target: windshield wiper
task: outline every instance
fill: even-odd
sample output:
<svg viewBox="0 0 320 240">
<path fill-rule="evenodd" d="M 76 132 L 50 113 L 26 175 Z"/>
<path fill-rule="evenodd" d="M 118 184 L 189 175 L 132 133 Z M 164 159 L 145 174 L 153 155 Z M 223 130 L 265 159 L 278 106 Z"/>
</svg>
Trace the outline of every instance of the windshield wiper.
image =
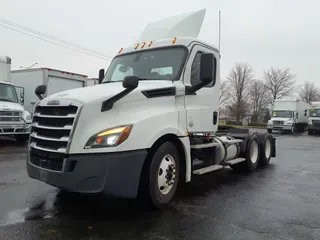
<svg viewBox="0 0 320 240">
<path fill-rule="evenodd" d="M 0 102 L 1 101 L 14 102 L 16 101 L 8 100 L 10 99 L 0 98 Z"/>
</svg>

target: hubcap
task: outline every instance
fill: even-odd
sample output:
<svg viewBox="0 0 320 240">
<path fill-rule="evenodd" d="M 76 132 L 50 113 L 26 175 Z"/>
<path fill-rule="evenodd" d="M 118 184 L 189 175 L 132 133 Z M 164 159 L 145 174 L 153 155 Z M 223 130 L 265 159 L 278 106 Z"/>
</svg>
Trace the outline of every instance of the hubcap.
<svg viewBox="0 0 320 240">
<path fill-rule="evenodd" d="M 267 139 L 265 143 L 265 155 L 267 159 L 270 157 L 271 153 L 271 143 L 269 139 Z"/>
<path fill-rule="evenodd" d="M 255 164 L 257 162 L 258 158 L 258 143 L 255 141 L 254 141 L 251 146 L 250 149 L 250 158 L 252 163 Z"/>
<path fill-rule="evenodd" d="M 176 175 L 176 165 L 174 157 L 172 155 L 168 154 L 162 159 L 158 172 L 158 186 L 161 193 L 165 195 L 169 193 L 171 190 L 175 181 Z"/>
</svg>

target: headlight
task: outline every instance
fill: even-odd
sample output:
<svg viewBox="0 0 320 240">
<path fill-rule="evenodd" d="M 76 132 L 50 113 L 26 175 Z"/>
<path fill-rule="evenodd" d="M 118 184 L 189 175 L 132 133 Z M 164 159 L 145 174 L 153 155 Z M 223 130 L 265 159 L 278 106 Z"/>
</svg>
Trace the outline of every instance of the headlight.
<svg viewBox="0 0 320 240">
<path fill-rule="evenodd" d="M 268 120 L 268 124 L 272 124 L 272 120 Z"/>
<path fill-rule="evenodd" d="M 292 125 L 293 123 L 293 121 L 288 121 L 284 124 L 287 125 Z"/>
<path fill-rule="evenodd" d="M 121 126 L 109 129 L 107 129 L 96 134 L 91 137 L 90 138 L 87 142 L 84 148 L 86 149 L 95 148 L 112 147 L 117 146 L 123 142 L 127 139 L 131 131 L 132 127 L 132 125 L 128 125 L 124 126 Z"/>
<path fill-rule="evenodd" d="M 26 121 L 31 121 L 32 120 L 32 116 L 30 114 L 26 116 Z"/>
</svg>

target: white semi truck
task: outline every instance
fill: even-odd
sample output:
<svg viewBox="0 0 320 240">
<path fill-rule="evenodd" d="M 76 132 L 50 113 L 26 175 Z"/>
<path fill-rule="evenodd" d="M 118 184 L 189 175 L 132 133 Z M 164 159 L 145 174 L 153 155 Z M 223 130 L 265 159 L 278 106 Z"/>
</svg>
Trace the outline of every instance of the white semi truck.
<svg viewBox="0 0 320 240">
<path fill-rule="evenodd" d="M 46 93 L 43 95 L 46 97 L 59 92 L 67 90 L 76 88 L 85 87 L 88 85 L 95 85 L 94 79 L 90 79 L 85 75 L 64 71 L 48 68 L 36 68 L 32 69 L 25 69 L 15 70 L 11 72 L 11 82 L 16 85 L 22 86 L 25 90 L 24 97 L 25 99 L 24 104 L 24 108 L 32 114 L 34 105 L 38 102 L 38 99 L 34 92 L 35 88 L 40 85 L 47 85 Z"/>
<path fill-rule="evenodd" d="M 23 106 L 24 100 L 24 88 L 15 86 L 11 82 L 11 58 L 6 56 L 2 57 L 0 55 L 0 136 L 13 136 L 19 142 L 26 142 L 28 139 L 31 126 L 31 116 L 29 112 L 25 110 Z M 17 93 L 17 88 L 19 93 Z"/>
<path fill-rule="evenodd" d="M 278 99 L 274 101 L 272 109 L 272 113 L 271 118 L 268 122 L 267 127 L 269 133 L 271 133 L 273 130 L 295 132 L 301 132 L 305 131 L 308 125 L 308 114 L 310 106 L 309 104 L 297 99 Z"/>
<path fill-rule="evenodd" d="M 235 129 L 222 136 L 216 136 L 219 114 L 220 68 L 220 54 L 217 48 L 197 39 L 206 10 L 203 10 L 170 18 L 171 25 L 162 26 L 169 23 L 166 19 L 148 25 L 137 44 L 121 49 L 114 58 L 105 74 L 102 68 L 99 73 L 100 85 L 66 91 L 42 99 L 46 86 L 38 86 L 35 91 L 41 100 L 35 108 L 28 150 L 27 171 L 29 176 L 66 191 L 85 193 L 102 193 L 118 197 L 133 198 L 140 196 L 156 208 L 160 208 L 171 202 L 179 183 L 190 182 L 193 175 L 201 175 L 227 167 L 237 170 L 254 171 L 258 165 L 265 166 L 269 164 L 270 159 L 276 155 L 275 138 L 270 134 L 251 133 L 247 130 Z"/>
<path fill-rule="evenodd" d="M 320 132 L 320 102 L 311 102 L 310 105 L 310 111 L 308 121 L 308 134 L 311 135 L 315 133 Z"/>
</svg>

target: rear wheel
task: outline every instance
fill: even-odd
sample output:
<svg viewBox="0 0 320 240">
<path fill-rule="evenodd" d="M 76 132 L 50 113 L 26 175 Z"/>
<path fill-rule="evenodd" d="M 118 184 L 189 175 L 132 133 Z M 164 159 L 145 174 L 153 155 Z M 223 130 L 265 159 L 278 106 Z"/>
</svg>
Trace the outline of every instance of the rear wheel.
<svg viewBox="0 0 320 240">
<path fill-rule="evenodd" d="M 260 137 L 261 142 L 260 153 L 259 165 L 262 166 L 267 166 L 270 162 L 272 154 L 272 138 L 269 134 L 265 134 Z"/>
<path fill-rule="evenodd" d="M 254 171 L 257 167 L 259 162 L 260 156 L 260 148 L 258 139 L 257 135 L 252 135 L 248 141 L 248 142 L 245 155 L 246 160 L 245 161 L 234 165 L 230 167 L 236 171 L 243 171 L 250 172 Z"/>
<path fill-rule="evenodd" d="M 313 131 L 312 130 L 308 130 L 308 135 L 313 135 Z"/>
<path fill-rule="evenodd" d="M 173 198 L 175 194 L 178 185 L 179 177 L 179 157 L 178 150 L 172 142 L 165 142 L 159 147 L 151 158 L 148 166 L 145 172 L 143 177 L 143 181 L 145 181 L 142 191 L 143 194 L 147 199 L 151 206 L 155 208 L 162 208 L 166 206 Z"/>
<path fill-rule="evenodd" d="M 24 143 L 28 141 L 29 139 L 29 135 L 27 134 L 16 134 L 18 135 L 14 135 L 16 141 L 20 143 Z"/>
</svg>

